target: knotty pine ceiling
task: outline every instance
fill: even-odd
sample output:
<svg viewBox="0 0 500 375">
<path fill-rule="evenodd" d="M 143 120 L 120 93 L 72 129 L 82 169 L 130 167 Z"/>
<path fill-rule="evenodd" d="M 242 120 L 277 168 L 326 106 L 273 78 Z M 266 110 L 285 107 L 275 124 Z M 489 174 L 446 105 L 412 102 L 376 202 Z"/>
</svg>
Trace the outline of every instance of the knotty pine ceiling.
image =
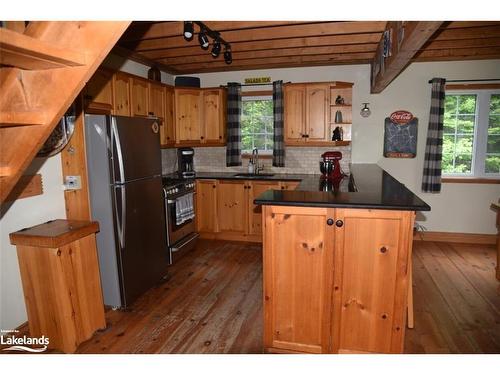
<svg viewBox="0 0 500 375">
<path fill-rule="evenodd" d="M 170 21 L 168 22 L 133 22 L 119 42 L 116 51 L 136 60 L 150 64 L 154 62 L 161 69 L 173 74 L 188 74 L 234 70 L 246 70 L 293 67 L 368 63 L 374 58 L 376 49 L 386 25 L 386 21 L 307 22 L 275 21 L 203 21 L 208 27 L 221 33 L 222 38 L 231 44 L 233 61 L 229 66 L 225 63 L 222 54 L 217 58 L 213 58 L 210 53 L 211 45 L 208 50 L 201 49 L 198 43 L 198 26 L 195 26 L 195 35 L 191 41 L 186 41 L 183 36 L 183 21 Z M 443 23 L 440 28 L 415 55 L 412 61 L 443 61 L 500 58 L 500 22 L 490 21 L 453 21 Z"/>
</svg>

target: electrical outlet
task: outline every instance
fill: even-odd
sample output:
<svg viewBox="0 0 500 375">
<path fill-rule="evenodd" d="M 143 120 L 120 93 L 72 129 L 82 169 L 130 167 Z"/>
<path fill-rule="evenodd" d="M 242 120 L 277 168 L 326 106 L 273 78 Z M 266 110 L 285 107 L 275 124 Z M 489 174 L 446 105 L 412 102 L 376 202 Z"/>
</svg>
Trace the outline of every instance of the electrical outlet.
<svg viewBox="0 0 500 375">
<path fill-rule="evenodd" d="M 65 190 L 77 190 L 81 189 L 81 176 L 66 176 L 65 178 L 65 182 L 64 184 Z"/>
</svg>

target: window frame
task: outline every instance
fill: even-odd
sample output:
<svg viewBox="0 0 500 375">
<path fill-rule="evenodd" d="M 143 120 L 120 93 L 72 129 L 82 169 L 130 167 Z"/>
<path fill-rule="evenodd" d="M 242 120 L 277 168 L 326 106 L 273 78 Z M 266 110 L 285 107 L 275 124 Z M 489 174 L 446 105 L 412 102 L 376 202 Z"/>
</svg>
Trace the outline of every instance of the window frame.
<svg viewBox="0 0 500 375">
<path fill-rule="evenodd" d="M 492 94 L 500 95 L 500 89 L 448 89 L 447 87 L 445 94 L 450 96 L 457 95 L 476 95 L 476 105 L 472 151 L 471 173 L 448 173 L 442 172 L 442 178 L 452 180 L 455 178 L 458 180 L 468 179 L 495 180 L 500 180 L 500 173 L 485 173 L 489 118 L 489 107 Z"/>
<path fill-rule="evenodd" d="M 255 95 L 247 94 L 243 93 L 241 97 L 242 105 L 242 112 L 243 110 L 243 103 L 249 101 L 268 100 L 273 101 L 273 100 L 272 90 L 269 95 L 262 93 L 257 94 L 259 95 Z M 269 150 L 259 150 L 259 157 L 267 158 L 271 158 L 273 155 L 273 149 Z M 243 158 L 252 156 L 252 153 L 244 150 L 242 146 L 241 155 Z"/>
</svg>

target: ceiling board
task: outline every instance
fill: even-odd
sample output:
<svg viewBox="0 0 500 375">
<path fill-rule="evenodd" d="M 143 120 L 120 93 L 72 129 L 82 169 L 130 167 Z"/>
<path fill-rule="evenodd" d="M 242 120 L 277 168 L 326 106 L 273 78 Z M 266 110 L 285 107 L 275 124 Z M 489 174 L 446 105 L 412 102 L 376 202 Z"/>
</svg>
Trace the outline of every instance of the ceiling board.
<svg viewBox="0 0 500 375">
<path fill-rule="evenodd" d="M 386 26 L 387 21 L 314 21 L 203 21 L 208 27 L 220 32 L 222 37 L 231 44 L 233 60 L 231 65 L 225 65 L 222 54 L 216 59 L 211 57 L 210 50 L 204 50 L 199 47 L 196 34 L 199 28 L 195 25 L 195 37 L 190 42 L 183 39 L 183 21 L 166 21 L 164 22 L 134 22 L 118 43 L 122 51 L 126 49 L 133 52 L 132 58 L 150 65 L 157 64 L 161 69 L 174 74 L 188 74 L 204 72 L 309 66 L 314 66 L 369 63 L 373 58 Z M 500 21 L 446 21 L 440 27 L 419 50 L 412 61 L 438 61 L 492 58 L 500 58 Z"/>
</svg>

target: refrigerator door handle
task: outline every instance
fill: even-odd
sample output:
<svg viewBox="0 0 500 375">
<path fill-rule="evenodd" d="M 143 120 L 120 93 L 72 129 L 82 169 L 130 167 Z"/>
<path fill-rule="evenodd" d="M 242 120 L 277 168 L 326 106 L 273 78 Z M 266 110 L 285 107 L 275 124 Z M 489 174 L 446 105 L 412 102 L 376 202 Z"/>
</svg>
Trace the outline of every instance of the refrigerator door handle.
<svg viewBox="0 0 500 375">
<path fill-rule="evenodd" d="M 123 186 L 116 186 L 115 189 L 119 189 L 121 190 L 120 194 L 121 198 L 121 212 L 118 212 L 118 205 L 115 205 L 115 213 L 117 224 L 117 228 L 119 239 L 121 249 L 124 249 L 125 245 L 125 238 L 126 216 L 126 187 L 122 185 Z"/>
<path fill-rule="evenodd" d="M 114 117 L 112 120 L 112 126 L 113 142 L 117 151 L 118 162 L 118 166 L 120 177 L 119 175 L 119 180 L 115 181 L 116 182 L 124 182 L 124 177 L 125 179 L 124 173 L 123 154 L 119 135 L 117 130 L 117 126 Z"/>
</svg>

